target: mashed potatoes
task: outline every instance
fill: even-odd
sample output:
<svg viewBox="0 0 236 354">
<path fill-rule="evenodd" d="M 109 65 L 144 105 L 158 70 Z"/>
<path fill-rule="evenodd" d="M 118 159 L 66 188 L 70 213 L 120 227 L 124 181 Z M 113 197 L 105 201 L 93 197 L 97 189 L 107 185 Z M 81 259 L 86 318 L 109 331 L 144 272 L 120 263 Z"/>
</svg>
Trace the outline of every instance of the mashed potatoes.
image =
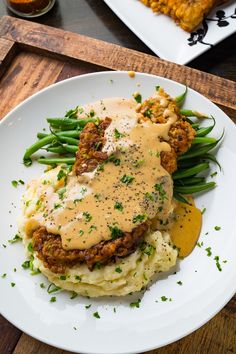
<svg viewBox="0 0 236 354">
<path fill-rule="evenodd" d="M 37 254 L 34 252 L 34 267 L 39 269 L 51 282 L 64 289 L 76 292 L 84 296 L 95 297 L 109 295 L 122 296 L 132 292 L 138 291 L 149 283 L 153 275 L 157 272 L 167 271 L 176 264 L 177 252 L 171 244 L 169 235 L 165 232 L 156 231 L 147 233 L 141 246 L 132 254 L 109 265 L 103 266 L 99 269 L 89 270 L 86 264 L 81 264 L 67 269 L 67 273 L 62 275 L 53 273 L 50 269 L 46 268 L 41 260 L 37 258 Z M 63 188 L 65 181 L 57 179 L 60 166 L 43 174 L 38 180 L 34 180 L 30 182 L 22 201 L 23 205 L 23 215 L 20 221 L 20 232 L 23 238 L 26 250 L 34 230 L 43 223 L 43 214 L 48 203 L 46 196 L 50 196 L 51 203 L 54 204 L 60 202 L 60 190 Z M 73 187 L 71 191 L 66 194 L 65 198 L 70 199 L 73 192 Z M 73 175 L 68 180 L 69 184 L 73 185 Z M 55 232 L 54 225 L 48 225 L 48 228 Z"/>
</svg>

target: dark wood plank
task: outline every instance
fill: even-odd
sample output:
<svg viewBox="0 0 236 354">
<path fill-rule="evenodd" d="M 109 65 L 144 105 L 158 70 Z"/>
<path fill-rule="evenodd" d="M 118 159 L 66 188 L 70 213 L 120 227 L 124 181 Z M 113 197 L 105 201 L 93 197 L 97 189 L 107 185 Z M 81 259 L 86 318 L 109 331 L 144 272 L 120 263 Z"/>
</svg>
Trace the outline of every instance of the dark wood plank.
<svg viewBox="0 0 236 354">
<path fill-rule="evenodd" d="M 21 52 L 15 57 L 5 75 L 0 81 L 0 95 L 1 99 L 0 112 L 0 119 L 18 104 L 34 93 L 47 86 L 55 82 L 61 71 L 64 64 L 60 61 L 36 55 L 37 54 Z"/>
<path fill-rule="evenodd" d="M 0 38 L 0 77 L 3 75 L 6 69 L 15 55 L 17 46 L 15 42 L 7 40 L 7 39 Z"/>
<path fill-rule="evenodd" d="M 0 315 L 0 353 L 3 354 L 11 354 L 14 349 L 21 335 L 21 331 L 19 330 L 11 324 Z"/>
<path fill-rule="evenodd" d="M 218 77 L 179 65 L 158 59 L 152 56 L 88 37 L 38 24 L 6 16 L 2 18 L 0 25 L 0 36 L 9 40 L 15 41 L 26 49 L 33 51 L 41 52 L 56 57 L 60 56 L 63 58 L 85 61 L 111 69 L 118 70 L 133 70 L 139 72 L 153 73 L 185 84 L 200 92 L 217 104 L 236 109 L 236 102 L 235 98 L 236 92 L 236 82 L 229 81 Z"/>
</svg>

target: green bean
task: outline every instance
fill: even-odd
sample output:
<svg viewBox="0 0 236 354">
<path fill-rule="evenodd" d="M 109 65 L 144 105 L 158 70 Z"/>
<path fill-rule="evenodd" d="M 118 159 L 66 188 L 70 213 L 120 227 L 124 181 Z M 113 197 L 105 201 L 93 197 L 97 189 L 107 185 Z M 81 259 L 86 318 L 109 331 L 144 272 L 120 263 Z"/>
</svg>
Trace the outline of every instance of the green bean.
<svg viewBox="0 0 236 354">
<path fill-rule="evenodd" d="M 51 143 L 55 140 L 55 135 L 56 134 L 50 134 L 39 140 L 37 141 L 28 148 L 26 150 L 23 159 L 25 165 L 29 165 L 30 163 L 30 157 L 37 151 L 46 145 L 50 144 Z M 74 135 L 79 136 L 78 132 L 74 131 L 70 131 L 69 136 L 62 135 L 62 133 L 58 133 L 56 136 L 57 137 L 59 137 L 59 139 L 68 143 L 69 144 L 74 145 L 78 145 L 78 140 L 69 137 L 72 135 Z M 74 140 L 69 140 L 72 139 Z"/>
<path fill-rule="evenodd" d="M 79 137 L 81 132 L 78 130 L 71 130 L 67 131 L 59 132 L 55 133 L 58 135 L 62 135 L 68 137 L 78 138 Z M 38 133 L 37 136 L 40 140 L 41 139 L 47 136 L 51 135 L 52 134 Z"/>
<path fill-rule="evenodd" d="M 56 158 L 39 158 L 37 161 L 41 164 L 51 165 L 66 164 L 71 165 L 75 163 L 76 158 L 74 157 L 60 157 Z"/>
<path fill-rule="evenodd" d="M 186 198 L 185 198 L 180 194 L 176 192 L 175 193 L 175 188 L 174 191 L 173 195 L 176 200 L 183 203 L 190 204 Z"/>
<path fill-rule="evenodd" d="M 184 169 L 188 167 L 191 167 L 197 165 L 197 164 L 202 162 L 200 158 L 198 159 L 190 159 L 178 161 L 178 170 L 180 169 Z"/>
<path fill-rule="evenodd" d="M 192 148 L 178 158 L 179 161 L 195 157 L 198 157 L 205 154 L 209 151 L 213 149 L 218 143 L 218 141 L 217 141 L 214 143 L 207 144 L 197 148 L 198 149 L 192 149 Z"/>
<path fill-rule="evenodd" d="M 201 124 L 197 123 L 193 123 L 192 126 L 193 129 L 198 130 L 199 129 L 199 125 Z"/>
<path fill-rule="evenodd" d="M 77 146 L 73 145 L 70 145 L 67 144 L 63 145 L 63 146 L 67 152 L 76 153 L 78 150 L 78 144 Z"/>
<path fill-rule="evenodd" d="M 47 118 L 47 122 L 55 127 L 68 126 L 72 127 L 76 127 L 78 126 L 83 127 L 89 122 L 93 122 L 96 120 L 89 118 L 91 119 L 80 119 L 62 118 Z"/>
<path fill-rule="evenodd" d="M 49 135 L 49 134 L 39 132 L 38 134 L 37 132 L 37 138 L 40 139 L 41 139 Z"/>
<path fill-rule="evenodd" d="M 63 154 L 67 152 L 67 150 L 62 146 L 58 146 L 54 147 L 49 147 L 45 150 L 48 152 L 56 153 L 59 154 Z"/>
<path fill-rule="evenodd" d="M 201 183 L 202 183 L 206 180 L 205 179 L 204 177 L 191 177 L 189 178 L 185 178 L 178 180 L 175 181 L 175 185 L 195 185 Z"/>
<path fill-rule="evenodd" d="M 176 172 L 172 175 L 173 180 L 175 180 L 183 178 L 192 176 L 201 172 L 209 168 L 209 163 L 205 162 L 206 163 L 202 163 L 188 169 L 184 170 L 180 170 Z"/>
<path fill-rule="evenodd" d="M 181 108 L 180 113 L 183 115 L 187 117 L 191 117 L 204 118 L 209 118 L 209 117 L 199 112 L 190 110 L 188 109 L 182 109 Z"/>
<path fill-rule="evenodd" d="M 208 183 L 203 183 L 195 185 L 185 186 L 175 186 L 175 192 L 178 193 L 187 194 L 191 194 L 214 188 L 216 185 L 216 183 L 214 182 L 210 182 Z"/>
<path fill-rule="evenodd" d="M 195 137 L 192 141 L 192 144 L 196 144 L 209 143 L 215 143 L 217 140 L 216 139 L 211 137 L 200 136 L 198 137 L 199 136 Z"/>
<path fill-rule="evenodd" d="M 208 127 L 204 127 L 198 130 L 198 132 L 196 134 L 197 137 L 202 137 L 207 135 L 212 131 L 215 126 L 215 120 L 213 116 L 212 117 L 212 118 L 214 122 L 214 124 L 213 125 Z"/>
<path fill-rule="evenodd" d="M 74 138 L 67 137 L 62 135 L 55 134 L 56 137 L 58 137 L 58 140 L 64 142 L 65 142 L 70 145 L 74 145 L 78 146 L 79 142 L 80 141 Z"/>
<path fill-rule="evenodd" d="M 183 92 L 181 95 L 180 95 L 176 97 L 175 96 L 175 100 L 178 106 L 181 107 L 186 97 L 188 89 L 186 85 L 185 88 L 184 94 Z"/>
<path fill-rule="evenodd" d="M 208 160 L 212 161 L 217 164 L 220 170 L 221 170 L 221 166 L 217 159 L 216 160 L 215 156 L 209 153 L 207 154 L 206 154 L 201 157 L 203 161 L 204 160 Z"/>
</svg>

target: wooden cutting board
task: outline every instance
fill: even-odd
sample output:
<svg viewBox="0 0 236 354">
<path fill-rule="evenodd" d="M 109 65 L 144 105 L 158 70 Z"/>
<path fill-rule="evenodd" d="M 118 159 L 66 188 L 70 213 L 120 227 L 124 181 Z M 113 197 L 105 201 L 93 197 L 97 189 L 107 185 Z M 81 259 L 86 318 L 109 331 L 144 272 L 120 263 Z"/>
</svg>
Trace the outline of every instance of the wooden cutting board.
<svg viewBox="0 0 236 354">
<path fill-rule="evenodd" d="M 180 82 L 196 90 L 218 105 L 236 122 L 236 83 L 229 80 L 224 79 L 193 69 L 168 62 L 146 54 L 94 39 L 43 25 L 6 16 L 0 20 L 0 119 L 18 104 L 34 93 L 55 82 L 74 76 L 96 71 L 109 70 L 130 70 L 154 74 Z M 217 316 L 200 329 L 187 337 L 163 348 L 152 351 L 150 353 L 164 354 L 175 353 L 236 353 L 235 334 L 235 322 L 236 298 L 235 296 Z M 46 345 L 22 333 L 0 316 L 0 354 L 10 353 L 19 354 L 66 354 L 66 352 Z"/>
</svg>

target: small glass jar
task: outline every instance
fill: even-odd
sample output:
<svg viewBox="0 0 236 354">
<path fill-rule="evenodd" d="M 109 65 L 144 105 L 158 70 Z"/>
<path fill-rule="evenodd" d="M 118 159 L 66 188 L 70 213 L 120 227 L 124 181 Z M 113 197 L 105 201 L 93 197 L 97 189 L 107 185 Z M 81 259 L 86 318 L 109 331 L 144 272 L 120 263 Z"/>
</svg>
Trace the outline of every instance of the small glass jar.
<svg viewBox="0 0 236 354">
<path fill-rule="evenodd" d="M 55 4 L 55 0 L 5 0 L 5 2 L 8 8 L 13 12 L 19 16 L 29 18 L 37 17 L 42 15 L 49 11 L 53 6 Z"/>
</svg>

